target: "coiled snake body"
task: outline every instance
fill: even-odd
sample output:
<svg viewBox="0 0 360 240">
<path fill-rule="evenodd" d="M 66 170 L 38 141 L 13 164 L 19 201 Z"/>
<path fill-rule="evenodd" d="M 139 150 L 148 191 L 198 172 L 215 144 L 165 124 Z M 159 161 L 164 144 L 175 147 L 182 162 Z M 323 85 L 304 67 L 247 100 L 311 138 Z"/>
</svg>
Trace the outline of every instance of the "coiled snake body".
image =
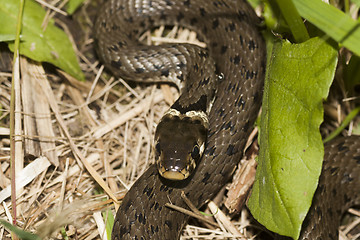
<svg viewBox="0 0 360 240">
<path fill-rule="evenodd" d="M 212 105 L 209 115 L 209 128 L 204 155 L 193 175 L 182 181 L 170 181 L 160 178 L 156 166 L 152 165 L 135 183 L 125 197 L 117 213 L 112 235 L 112 239 L 178 239 L 180 231 L 186 222 L 188 216 L 165 207 L 165 203 L 170 202 L 176 205 L 186 207 L 180 195 L 182 190 L 198 208 L 216 193 L 229 179 L 242 156 L 243 150 L 261 104 L 265 65 L 265 44 L 257 28 L 258 19 L 249 5 L 243 0 L 109 0 L 101 9 L 95 27 L 95 36 L 99 55 L 107 67 L 116 75 L 128 80 L 163 81 L 170 78 L 182 90 L 182 94 L 175 104 L 176 109 L 185 112 L 196 107 L 202 109 L 207 106 Z M 360 143 L 353 144 L 355 138 L 345 138 L 327 146 L 326 154 L 334 160 L 324 162 L 324 171 L 320 179 L 331 178 L 334 171 L 343 173 L 339 175 L 347 185 L 333 192 L 334 187 L 321 182 L 315 202 L 315 217 L 310 213 L 308 217 L 311 223 L 304 227 L 302 238 L 314 239 L 319 236 L 326 240 L 332 234 L 336 235 L 336 228 L 332 226 L 331 232 L 319 231 L 319 226 L 312 230 L 313 226 L 325 222 L 317 215 L 321 212 L 332 212 L 333 205 L 319 204 L 322 198 L 339 197 L 343 200 L 336 201 L 336 206 L 342 207 L 351 196 L 341 191 L 348 189 L 359 189 L 360 181 L 357 175 L 360 163 Z M 147 47 L 138 44 L 137 37 L 146 30 L 160 24 L 172 25 L 177 24 L 196 30 L 204 39 L 208 47 L 208 51 L 188 44 L 178 45 L 173 44 Z M 343 168 L 345 156 L 350 156 L 350 167 Z M 355 192 L 355 199 L 359 200 L 359 193 Z M 336 222 L 335 217 L 330 220 Z M 351 178 L 346 180 L 344 176 Z"/>
</svg>

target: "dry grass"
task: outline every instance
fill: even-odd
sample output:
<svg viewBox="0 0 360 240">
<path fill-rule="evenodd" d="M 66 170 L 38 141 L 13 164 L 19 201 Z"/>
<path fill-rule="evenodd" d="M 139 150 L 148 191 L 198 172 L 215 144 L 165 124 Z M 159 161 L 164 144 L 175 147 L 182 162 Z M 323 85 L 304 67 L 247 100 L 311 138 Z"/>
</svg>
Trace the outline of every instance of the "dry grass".
<svg viewBox="0 0 360 240">
<path fill-rule="evenodd" d="M 82 67 L 87 76 L 87 81 L 82 83 L 59 71 L 55 73 L 44 72 L 43 66 L 21 57 L 21 88 L 17 89 L 17 93 L 20 98 L 16 121 L 19 127 L 17 136 L 19 140 L 16 146 L 17 154 L 17 222 L 18 226 L 32 232 L 37 232 L 44 236 L 62 239 L 60 227 L 66 226 L 63 230 L 69 239 L 107 239 L 104 234 L 106 221 L 100 213 L 107 213 L 106 208 L 114 213 L 125 193 L 153 160 L 152 154 L 153 134 L 158 121 L 178 94 L 175 88 L 166 85 L 156 86 L 130 85 L 122 80 L 107 76 L 103 71 L 103 67 L 92 57 L 84 53 L 93 46 L 87 28 L 84 33 L 86 37 L 78 52 Z M 7 72 L 0 72 L 0 171 L 0 217 L 12 221 L 10 212 L 12 207 L 9 196 L 10 172 L 10 162 L 9 117 L 11 74 Z M 241 210 L 241 216 L 230 222 L 230 217 L 222 213 L 214 202 L 209 202 L 207 211 L 216 213 L 216 220 L 220 227 L 215 229 L 188 225 L 185 229 L 182 239 L 253 239 L 252 234 L 254 227 L 246 209 Z M 152 37 L 148 32 L 144 36 L 144 41 L 151 42 L 187 41 L 202 45 L 196 39 L 196 34 L 187 30 L 175 28 L 164 35 L 164 28 L 159 28 Z M 10 233 L 0 227 L 0 239 L 10 239 Z M 92 24 L 84 11 L 86 22 Z"/>
</svg>

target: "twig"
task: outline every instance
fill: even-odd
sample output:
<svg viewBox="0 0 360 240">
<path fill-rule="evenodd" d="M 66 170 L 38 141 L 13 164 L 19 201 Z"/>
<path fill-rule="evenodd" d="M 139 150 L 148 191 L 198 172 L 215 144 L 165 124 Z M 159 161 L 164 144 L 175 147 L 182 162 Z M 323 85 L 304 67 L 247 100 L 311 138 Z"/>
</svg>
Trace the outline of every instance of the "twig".
<svg viewBox="0 0 360 240">
<path fill-rule="evenodd" d="M 190 216 L 196 218 L 200 220 L 208 223 L 216 227 L 218 227 L 220 226 L 216 223 L 208 219 L 201 215 L 199 215 L 193 212 L 178 206 L 168 203 L 166 203 L 165 206 L 180 212 Z"/>
<path fill-rule="evenodd" d="M 15 80 L 19 81 L 19 53 L 20 35 L 22 23 L 22 19 L 24 4 L 24 0 L 20 0 L 20 5 L 18 13 L 15 42 L 14 49 L 13 67 L 12 82 L 11 89 L 10 112 L 10 137 L 11 159 L 11 196 L 12 206 L 13 224 L 16 225 L 16 199 L 15 168 L 15 162 L 16 158 L 15 149 L 15 95 Z"/>
</svg>

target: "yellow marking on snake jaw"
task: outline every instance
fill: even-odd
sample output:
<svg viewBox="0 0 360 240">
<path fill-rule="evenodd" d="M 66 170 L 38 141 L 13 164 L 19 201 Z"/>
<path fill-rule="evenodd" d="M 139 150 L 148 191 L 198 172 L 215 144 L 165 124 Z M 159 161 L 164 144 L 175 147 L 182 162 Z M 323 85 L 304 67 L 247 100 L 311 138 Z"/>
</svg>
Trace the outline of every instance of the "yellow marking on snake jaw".
<svg viewBox="0 0 360 240">
<path fill-rule="evenodd" d="M 175 180 L 177 181 L 186 179 L 189 175 L 189 173 L 186 168 L 182 169 L 182 171 L 178 171 L 174 169 L 168 170 L 166 170 L 164 166 L 160 166 L 159 171 L 160 175 L 165 178 L 171 180 Z"/>
</svg>

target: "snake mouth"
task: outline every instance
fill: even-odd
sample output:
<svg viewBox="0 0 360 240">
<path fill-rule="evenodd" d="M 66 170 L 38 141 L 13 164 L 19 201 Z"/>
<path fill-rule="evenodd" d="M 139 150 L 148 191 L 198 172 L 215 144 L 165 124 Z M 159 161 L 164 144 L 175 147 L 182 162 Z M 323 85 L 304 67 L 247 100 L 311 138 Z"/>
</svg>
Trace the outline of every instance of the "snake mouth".
<svg viewBox="0 0 360 240">
<path fill-rule="evenodd" d="M 186 168 L 182 169 L 176 167 L 172 167 L 167 169 L 163 166 L 160 166 L 158 169 L 161 176 L 167 179 L 172 180 L 178 181 L 186 179 L 188 176 L 189 178 L 190 173 Z"/>
</svg>

